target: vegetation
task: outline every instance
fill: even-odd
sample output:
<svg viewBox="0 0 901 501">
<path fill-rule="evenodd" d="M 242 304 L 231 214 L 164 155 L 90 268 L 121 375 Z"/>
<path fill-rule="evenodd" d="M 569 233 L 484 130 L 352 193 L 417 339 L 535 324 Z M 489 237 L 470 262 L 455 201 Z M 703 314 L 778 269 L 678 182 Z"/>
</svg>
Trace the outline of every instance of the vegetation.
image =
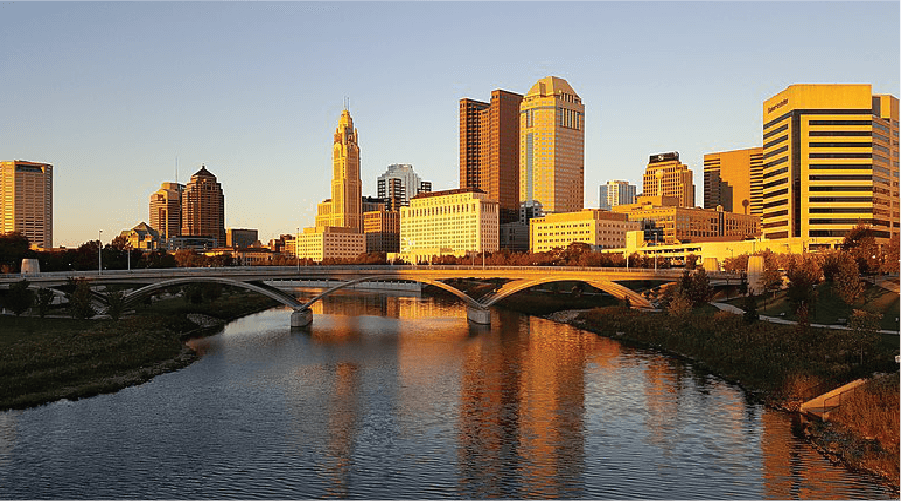
<svg viewBox="0 0 901 501">
<path fill-rule="evenodd" d="M 21 315 L 30 309 L 34 301 L 34 293 L 29 289 L 27 280 L 22 280 L 11 285 L 4 301 L 7 307 L 17 316 Z"/>
<path fill-rule="evenodd" d="M 67 297 L 69 314 L 76 319 L 88 319 L 97 314 L 92 304 L 92 293 L 88 281 L 84 279 L 69 278 L 68 282 L 68 287 L 69 291 L 66 295 Z"/>
</svg>

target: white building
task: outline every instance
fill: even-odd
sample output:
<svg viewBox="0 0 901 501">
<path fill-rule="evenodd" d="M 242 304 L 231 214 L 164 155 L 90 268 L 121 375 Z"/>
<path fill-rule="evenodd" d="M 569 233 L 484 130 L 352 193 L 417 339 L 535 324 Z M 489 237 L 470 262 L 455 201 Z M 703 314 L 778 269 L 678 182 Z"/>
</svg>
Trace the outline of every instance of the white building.
<svg viewBox="0 0 901 501">
<path fill-rule="evenodd" d="M 599 209 L 608 211 L 617 205 L 626 205 L 635 203 L 637 189 L 636 185 L 630 184 L 626 181 L 622 180 L 608 180 L 606 184 L 600 186 L 599 195 Z"/>
<path fill-rule="evenodd" d="M 320 262 L 327 258 L 344 259 L 354 259 L 365 252 L 365 238 L 363 233 L 359 233 L 354 228 L 336 227 L 324 227 L 322 228 L 305 228 L 298 241 L 291 239 L 286 239 L 284 253 L 291 255 L 295 255 L 301 259 L 311 259 L 316 262 Z"/>
<path fill-rule="evenodd" d="M 420 193 L 422 182 L 418 174 L 414 173 L 412 164 L 392 164 L 388 166 L 387 171 L 378 178 L 377 185 L 377 197 L 383 199 L 390 199 L 396 197 L 400 199 L 402 205 L 408 205 L 413 197 Z"/>
<path fill-rule="evenodd" d="M 432 255 L 448 255 L 464 256 L 472 253 L 493 252 L 499 249 L 499 206 L 497 201 L 489 200 L 487 193 L 480 189 L 466 188 L 419 194 L 412 199 L 409 207 L 401 207 L 401 225 L 400 254 L 403 259 L 417 261 L 421 258 L 429 259 Z"/>
</svg>

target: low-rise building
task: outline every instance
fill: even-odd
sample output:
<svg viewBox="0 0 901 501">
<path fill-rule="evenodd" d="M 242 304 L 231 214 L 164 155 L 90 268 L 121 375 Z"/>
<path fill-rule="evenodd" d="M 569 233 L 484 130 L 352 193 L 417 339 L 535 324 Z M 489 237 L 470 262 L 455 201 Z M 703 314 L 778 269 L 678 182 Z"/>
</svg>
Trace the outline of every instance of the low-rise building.
<svg viewBox="0 0 901 501">
<path fill-rule="evenodd" d="M 480 189 L 472 188 L 466 188 L 417 194 L 411 201 L 409 207 L 400 207 L 400 255 L 405 259 L 415 254 L 420 255 L 426 252 L 463 256 L 474 253 L 493 252 L 499 249 L 499 210 L 497 201 L 488 199 L 487 193 Z"/>
<path fill-rule="evenodd" d="M 622 247 L 626 246 L 626 232 L 640 230 L 640 223 L 630 221 L 627 214 L 594 209 L 587 209 L 581 211 L 565 213 L 555 213 L 531 219 L 529 225 L 529 248 L 531 252 L 543 252 L 558 248 L 564 248 L 575 242 L 585 243 L 591 246 L 591 250 Z"/>
<path fill-rule="evenodd" d="M 133 249 L 154 250 L 160 248 L 160 235 L 158 231 L 151 227 L 146 222 L 142 222 L 130 230 L 122 231 L 119 236 L 125 239 L 128 246 Z"/>
<path fill-rule="evenodd" d="M 641 221 L 645 240 L 668 244 L 719 240 L 724 241 L 733 241 L 760 236 L 760 216 L 735 213 L 723 211 L 721 206 L 716 210 L 709 210 L 698 207 L 682 207 L 677 197 L 640 195 L 635 204 L 615 206 L 612 211 L 627 214 L 630 221 Z"/>
<path fill-rule="evenodd" d="M 328 226 L 321 228 L 305 228 L 297 241 L 285 241 L 285 252 L 290 253 L 296 251 L 296 257 L 320 262 L 326 259 L 354 259 L 366 252 L 364 235 L 353 228 Z"/>
</svg>

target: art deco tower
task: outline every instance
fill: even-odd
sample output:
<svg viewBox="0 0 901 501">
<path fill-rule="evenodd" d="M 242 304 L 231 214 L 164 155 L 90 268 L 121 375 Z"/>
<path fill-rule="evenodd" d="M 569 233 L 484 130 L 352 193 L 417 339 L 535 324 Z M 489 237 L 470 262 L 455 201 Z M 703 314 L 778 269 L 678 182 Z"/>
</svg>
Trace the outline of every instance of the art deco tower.
<svg viewBox="0 0 901 501">
<path fill-rule="evenodd" d="M 538 81 L 524 97 L 520 107 L 520 125 L 519 200 L 526 205 L 539 205 L 544 212 L 569 212 L 582 210 L 584 206 L 584 108 L 580 98 L 566 81 L 557 77 L 549 76 Z"/>
<path fill-rule="evenodd" d="M 190 237 L 207 237 L 216 239 L 216 246 L 224 246 L 226 241 L 224 213 L 224 196 L 221 184 L 217 182 L 216 177 L 203 166 L 200 170 L 192 176 L 182 193 L 182 227 L 181 236 Z"/>
<path fill-rule="evenodd" d="M 349 111 L 344 109 L 334 136 L 333 157 L 333 178 L 331 182 L 331 206 L 330 226 L 351 228 L 358 232 L 362 232 L 362 182 L 360 176 L 360 156 L 357 133 L 354 127 Z"/>
<path fill-rule="evenodd" d="M 678 151 L 650 155 L 648 165 L 643 177 L 643 195 L 656 196 L 666 196 L 678 198 L 680 207 L 694 207 L 695 194 L 692 173 L 688 166 L 680 162 Z"/>
</svg>

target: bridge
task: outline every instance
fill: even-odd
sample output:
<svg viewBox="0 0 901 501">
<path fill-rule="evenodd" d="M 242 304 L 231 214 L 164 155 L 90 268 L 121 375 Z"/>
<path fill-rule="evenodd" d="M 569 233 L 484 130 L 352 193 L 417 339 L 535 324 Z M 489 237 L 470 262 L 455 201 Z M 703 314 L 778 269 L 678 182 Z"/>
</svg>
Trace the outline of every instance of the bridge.
<svg viewBox="0 0 901 501">
<path fill-rule="evenodd" d="M 650 302 L 637 292 L 620 283 L 632 281 L 656 281 L 671 282 L 679 280 L 684 272 L 680 269 L 659 270 L 616 267 L 528 266 L 413 266 L 374 265 L 370 266 L 330 266 L 274 267 L 264 266 L 177 268 L 146 270 L 122 270 L 52 272 L 0 276 L 0 288 L 27 278 L 31 287 L 54 287 L 66 284 L 70 277 L 86 279 L 93 285 L 126 284 L 147 284 L 127 294 L 124 299 L 127 304 L 132 304 L 162 289 L 192 283 L 218 283 L 253 291 L 270 297 L 294 310 L 291 319 L 292 326 L 305 326 L 312 322 L 311 305 L 322 298 L 341 289 L 365 282 L 380 281 L 410 281 L 434 286 L 447 291 L 459 298 L 467 305 L 467 316 L 470 321 L 481 324 L 490 324 L 490 306 L 517 292 L 546 283 L 572 281 L 588 284 L 623 300 L 628 300 L 633 308 L 652 308 Z M 279 282 L 310 279 L 337 281 L 335 286 L 304 302 L 281 289 L 290 287 Z M 479 280 L 502 279 L 506 283 L 478 300 L 446 282 L 453 279 L 470 279 Z M 708 272 L 712 285 L 738 282 L 740 275 L 727 272 Z"/>
</svg>

